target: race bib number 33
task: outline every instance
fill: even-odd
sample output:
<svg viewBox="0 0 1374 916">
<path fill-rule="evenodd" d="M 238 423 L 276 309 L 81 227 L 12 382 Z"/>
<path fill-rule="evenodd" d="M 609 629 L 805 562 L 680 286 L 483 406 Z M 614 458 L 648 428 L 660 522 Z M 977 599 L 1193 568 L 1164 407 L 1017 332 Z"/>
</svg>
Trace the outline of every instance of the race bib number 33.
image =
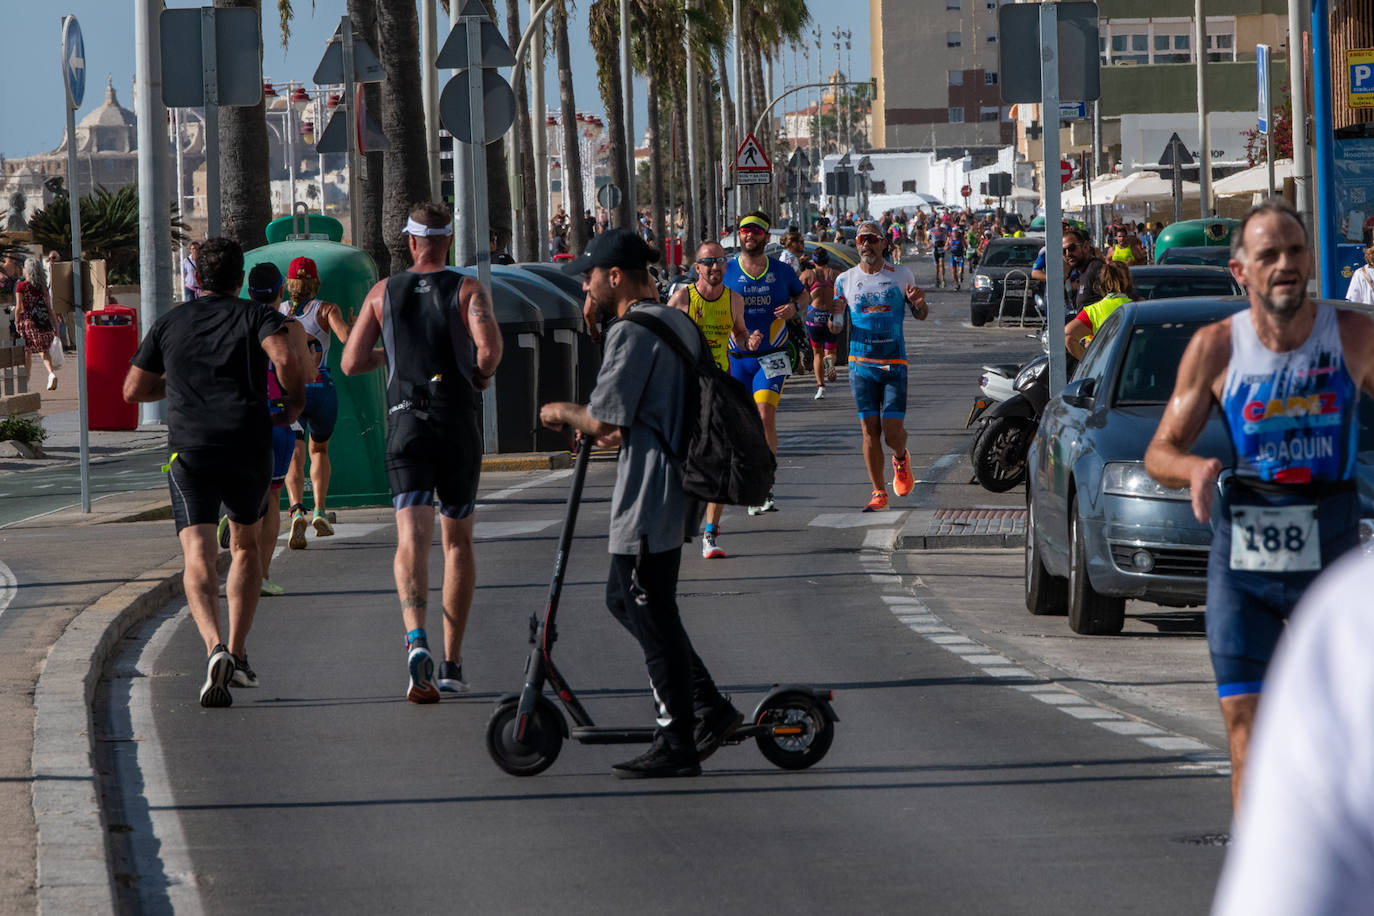
<svg viewBox="0 0 1374 916">
<path fill-rule="evenodd" d="M 1231 510 L 1232 537 L 1230 561 L 1230 569 L 1270 572 L 1316 571 L 1321 568 L 1320 538 L 1316 507 L 1311 504 L 1279 507 L 1233 506 Z"/>
<path fill-rule="evenodd" d="M 769 379 L 788 376 L 790 369 L 790 361 L 786 352 L 777 352 L 758 357 L 758 363 L 764 374 Z"/>
</svg>

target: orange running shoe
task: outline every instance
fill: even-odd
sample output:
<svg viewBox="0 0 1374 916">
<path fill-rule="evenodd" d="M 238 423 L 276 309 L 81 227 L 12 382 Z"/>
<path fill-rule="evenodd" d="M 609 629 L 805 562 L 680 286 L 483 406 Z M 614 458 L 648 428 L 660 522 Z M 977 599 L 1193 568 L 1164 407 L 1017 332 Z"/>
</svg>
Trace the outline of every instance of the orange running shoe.
<svg viewBox="0 0 1374 916">
<path fill-rule="evenodd" d="M 871 499 L 868 504 L 864 507 L 863 512 L 870 512 L 883 511 L 888 508 L 888 496 L 886 490 L 873 490 Z"/>
<path fill-rule="evenodd" d="M 910 494 L 914 486 L 914 480 L 909 467 L 909 450 L 900 458 L 894 455 L 892 461 L 894 472 L 894 490 L 897 496 L 904 497 Z"/>
</svg>

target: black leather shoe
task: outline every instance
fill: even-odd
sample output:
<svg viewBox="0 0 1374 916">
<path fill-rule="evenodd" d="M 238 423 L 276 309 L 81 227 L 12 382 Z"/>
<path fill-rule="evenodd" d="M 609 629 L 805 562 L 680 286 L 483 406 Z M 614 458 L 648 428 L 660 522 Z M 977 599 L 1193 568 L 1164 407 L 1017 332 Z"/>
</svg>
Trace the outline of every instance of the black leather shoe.
<svg viewBox="0 0 1374 916">
<path fill-rule="evenodd" d="M 690 748 L 675 751 L 660 739 L 655 741 L 645 753 L 631 760 L 613 765 L 612 770 L 613 774 L 621 779 L 690 777 L 700 775 L 701 770 L 695 751 Z"/>
</svg>

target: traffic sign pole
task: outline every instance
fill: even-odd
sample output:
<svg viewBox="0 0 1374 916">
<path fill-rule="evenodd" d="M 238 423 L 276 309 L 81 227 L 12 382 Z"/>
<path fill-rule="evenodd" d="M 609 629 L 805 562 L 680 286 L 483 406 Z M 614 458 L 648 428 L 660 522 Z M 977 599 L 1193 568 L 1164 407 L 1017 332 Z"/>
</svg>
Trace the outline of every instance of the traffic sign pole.
<svg viewBox="0 0 1374 916">
<path fill-rule="evenodd" d="M 1066 349 L 1060 336 L 1052 333 L 1057 321 L 1061 321 L 1064 313 L 1064 273 L 1062 255 L 1062 230 L 1061 185 L 1047 179 L 1045 186 L 1046 269 L 1045 300 L 1046 328 L 1050 370 L 1050 398 L 1056 397 L 1062 390 L 1066 380 Z M 1058 5 L 1054 3 L 1042 3 L 1039 8 L 1039 28 L 1041 43 L 1041 70 L 1042 112 L 1056 112 L 1059 107 L 1059 76 Z M 1044 170 L 1061 161 L 1059 133 L 1056 125 L 1046 122 L 1042 135 Z"/>
<path fill-rule="evenodd" d="M 357 129 L 353 123 L 345 122 L 346 136 L 346 158 L 348 182 L 350 241 L 353 246 L 360 246 L 360 202 L 358 191 L 358 176 Z M 344 89 L 343 98 L 350 107 L 353 120 L 357 121 L 357 96 L 354 79 L 353 36 L 350 17 L 346 15 L 341 18 L 342 41 L 341 45 Z"/>
<path fill-rule="evenodd" d="M 67 181 L 72 243 L 73 313 L 76 326 L 79 427 L 79 469 L 82 513 L 89 513 L 91 509 L 89 467 L 88 389 L 85 354 L 86 305 L 82 297 L 80 196 L 79 192 L 76 151 L 75 112 L 83 102 L 85 75 L 84 43 L 78 21 L 74 15 L 64 18 L 62 41 L 62 69 L 66 86 Z"/>
</svg>

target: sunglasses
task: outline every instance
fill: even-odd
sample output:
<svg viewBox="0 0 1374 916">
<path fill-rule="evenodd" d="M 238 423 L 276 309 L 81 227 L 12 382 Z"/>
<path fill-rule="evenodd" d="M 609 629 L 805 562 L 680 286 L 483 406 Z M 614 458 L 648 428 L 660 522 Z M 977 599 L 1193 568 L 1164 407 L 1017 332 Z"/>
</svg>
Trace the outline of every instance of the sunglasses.
<svg viewBox="0 0 1374 916">
<path fill-rule="evenodd" d="M 739 229 L 739 233 L 744 234 L 754 234 L 761 235 L 766 234 L 766 230 L 757 226 L 744 226 Z"/>
<path fill-rule="evenodd" d="M 1063 246 L 1063 252 L 1070 252 L 1075 250 L 1079 247 L 1079 243 L 1076 242 Z"/>
<path fill-rule="evenodd" d="M 876 244 L 882 242 L 882 237 L 877 235 L 867 234 L 859 235 L 856 240 L 859 244 L 869 243 Z"/>
<path fill-rule="evenodd" d="M 728 262 L 728 258 L 724 257 L 706 257 L 702 258 L 698 258 L 696 262 L 697 264 L 709 267 L 717 265 L 723 265 Z"/>
</svg>

